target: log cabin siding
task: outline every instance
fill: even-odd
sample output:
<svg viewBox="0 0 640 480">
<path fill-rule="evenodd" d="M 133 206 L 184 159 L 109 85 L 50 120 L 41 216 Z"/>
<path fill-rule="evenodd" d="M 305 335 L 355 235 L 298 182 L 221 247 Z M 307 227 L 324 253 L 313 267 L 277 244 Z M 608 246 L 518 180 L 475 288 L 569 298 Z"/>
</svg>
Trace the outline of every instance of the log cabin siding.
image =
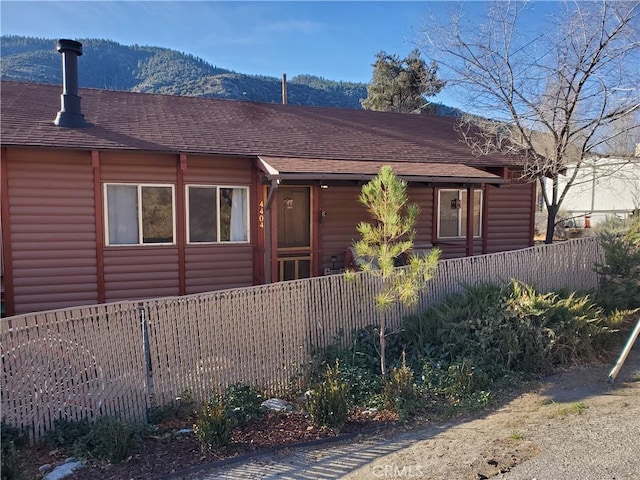
<svg viewBox="0 0 640 480">
<path fill-rule="evenodd" d="M 135 247 L 110 247 L 105 249 L 104 257 L 105 265 L 105 298 L 107 302 L 167 296 L 175 296 L 179 294 L 178 255 L 178 247 L 152 246 L 137 246 Z"/>
<path fill-rule="evenodd" d="M 344 264 L 346 251 L 359 236 L 356 229 L 358 223 L 367 219 L 368 214 L 365 209 L 358 201 L 358 196 L 361 190 L 358 186 L 342 186 L 325 189 L 320 189 L 319 209 L 325 211 L 326 215 L 319 227 L 320 242 L 321 268 L 320 274 L 324 273 L 324 269 L 332 267 L 332 256 L 336 256 L 336 268 L 342 268 Z"/>
<path fill-rule="evenodd" d="M 179 295 L 178 246 L 141 245 L 131 246 L 114 245 L 104 247 L 104 272 L 105 302 Z M 178 155 L 156 154 L 133 151 L 130 152 L 100 152 L 100 166 L 102 187 L 109 183 L 156 184 L 177 185 Z M 177 242 L 178 230 L 174 223 L 174 242 Z M 178 207 L 174 197 L 174 210 Z M 107 225 L 106 213 L 102 211 Z M 173 194 L 179 195 L 176 189 Z"/>
<path fill-rule="evenodd" d="M 172 184 L 176 185 L 177 177 L 176 171 L 178 162 L 178 155 L 154 154 L 133 151 L 131 152 L 100 152 L 101 172 L 101 179 L 103 183 L 127 183 Z"/>
<path fill-rule="evenodd" d="M 9 217 L 11 236 L 12 277 L 15 309 L 15 314 L 97 303 L 97 266 L 95 250 L 96 236 L 94 217 L 95 207 L 93 192 L 93 171 L 89 152 L 11 148 L 6 154 L 9 197 Z"/>
<path fill-rule="evenodd" d="M 185 245 L 185 285 L 187 294 L 231 288 L 250 286 L 254 285 L 254 248 L 250 243 L 240 244 L 236 243 L 222 244 Z M 249 204 L 255 203 L 254 193 L 251 189 L 253 172 L 251 159 L 245 158 L 189 156 L 184 174 L 184 181 L 186 185 L 193 184 L 199 184 L 223 186 L 240 186 L 249 187 Z M 252 238 L 251 230 L 256 228 L 255 218 L 250 218 L 249 225 L 249 238 Z"/>
<path fill-rule="evenodd" d="M 531 233 L 532 220 L 535 206 L 532 202 L 532 190 L 535 190 L 535 184 L 519 182 L 513 179 L 513 183 L 499 188 L 487 187 L 488 193 L 487 217 L 485 223 L 485 233 L 487 237 L 487 253 L 492 253 L 529 247 L 533 241 Z"/>
<path fill-rule="evenodd" d="M 415 245 L 418 247 L 425 245 L 431 244 L 432 240 L 433 210 L 433 188 L 425 187 L 408 187 L 409 203 L 417 203 L 420 208 L 420 212 L 417 219 L 415 227 L 416 232 Z"/>
<path fill-rule="evenodd" d="M 361 237 L 356 230 L 357 224 L 362 221 L 368 222 L 373 221 L 365 208 L 359 203 L 358 198 L 362 188 L 357 186 L 345 187 L 341 186 L 321 189 L 320 210 L 327 211 L 322 223 L 319 227 L 321 238 L 321 274 L 325 268 L 332 268 L 331 256 L 336 256 L 336 267 L 341 269 L 344 265 L 346 250 Z M 416 223 L 416 235 L 415 242 L 417 246 L 431 243 L 431 229 L 433 214 L 433 189 L 425 187 L 408 187 L 409 202 L 418 204 L 421 210 Z"/>
<path fill-rule="evenodd" d="M 228 245 L 215 245 L 187 246 L 186 255 L 186 289 L 188 294 L 224 289 L 251 286 L 253 285 L 253 249 L 251 245 L 230 244 Z"/>
<path fill-rule="evenodd" d="M 446 259 L 457 258 L 466 256 L 466 239 L 462 238 L 463 239 L 453 239 L 437 240 L 433 245 L 437 247 L 442 251 L 440 259 Z M 482 254 L 483 242 L 482 238 L 474 238 L 473 245 L 473 255 L 478 255 Z"/>
<path fill-rule="evenodd" d="M 250 186 L 252 178 L 252 161 L 247 158 L 214 157 L 192 156 L 188 156 L 187 162 L 187 166 L 184 172 L 184 180 L 186 184 L 206 184 L 228 186 Z"/>
</svg>

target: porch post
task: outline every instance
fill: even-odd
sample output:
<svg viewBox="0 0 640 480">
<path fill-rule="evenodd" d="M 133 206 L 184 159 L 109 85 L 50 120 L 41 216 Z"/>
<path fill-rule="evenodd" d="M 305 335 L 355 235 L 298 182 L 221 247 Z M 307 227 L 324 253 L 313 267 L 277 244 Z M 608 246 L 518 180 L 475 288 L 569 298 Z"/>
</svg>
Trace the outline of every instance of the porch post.
<svg viewBox="0 0 640 480">
<path fill-rule="evenodd" d="M 474 252 L 474 248 L 473 244 L 474 238 L 473 226 L 474 202 L 474 190 L 473 185 L 467 186 L 467 202 L 466 209 L 467 213 L 466 224 L 466 256 L 473 256 Z"/>
<path fill-rule="evenodd" d="M 94 202 L 95 216 L 96 240 L 96 257 L 97 297 L 98 303 L 104 303 L 106 299 L 105 274 L 104 263 L 104 248 L 105 238 L 103 194 L 101 174 L 101 169 L 100 154 L 98 150 L 91 150 L 91 156 L 93 175 Z"/>
<path fill-rule="evenodd" d="M 278 278 L 277 271 L 277 203 L 274 215 L 273 203 L 279 186 L 279 180 L 273 179 L 265 202 L 264 209 L 265 213 L 264 218 L 264 274 L 264 283 L 271 283 L 276 282 Z"/>
</svg>

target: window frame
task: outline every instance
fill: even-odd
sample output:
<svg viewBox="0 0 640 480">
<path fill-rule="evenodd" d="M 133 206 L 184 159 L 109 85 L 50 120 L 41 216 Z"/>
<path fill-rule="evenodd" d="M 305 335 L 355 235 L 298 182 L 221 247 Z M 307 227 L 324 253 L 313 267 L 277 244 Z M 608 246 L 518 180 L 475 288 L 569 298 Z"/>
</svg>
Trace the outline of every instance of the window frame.
<svg viewBox="0 0 640 480">
<path fill-rule="evenodd" d="M 457 198 L 461 203 L 460 214 L 462 210 L 467 208 L 466 202 L 462 200 L 463 194 L 467 193 L 467 189 L 443 188 L 438 189 L 436 217 L 437 215 L 437 239 L 462 239 L 467 238 L 466 235 L 461 235 L 462 229 L 462 213 L 458 217 L 458 235 L 454 236 L 441 236 L 441 217 L 440 213 L 441 209 L 441 192 L 457 192 L 458 194 Z M 474 189 L 473 192 L 474 196 L 478 193 L 480 198 L 479 213 L 478 235 L 473 235 L 474 239 L 482 238 L 483 231 L 484 195 L 484 191 L 481 189 Z"/>
<path fill-rule="evenodd" d="M 177 244 L 176 233 L 176 196 L 175 194 L 176 188 L 175 184 L 157 183 L 114 182 L 105 182 L 103 185 L 104 220 L 105 246 L 110 247 L 169 246 L 173 246 Z M 136 214 L 138 226 L 138 243 L 110 243 L 109 218 L 109 204 L 108 186 L 121 186 L 136 187 L 137 210 Z M 144 242 L 142 215 L 143 215 L 142 200 L 142 189 L 146 187 L 158 187 L 171 189 L 171 197 L 172 217 L 171 221 L 172 233 L 172 242 Z"/>
<path fill-rule="evenodd" d="M 230 244 L 239 245 L 251 244 L 250 201 L 250 187 L 246 185 L 230 185 L 208 184 L 201 184 L 185 184 L 185 203 L 186 217 L 185 222 L 186 232 L 186 244 L 191 246 L 206 245 L 226 245 Z M 191 241 L 191 220 L 190 189 L 193 188 L 206 188 L 215 189 L 216 209 L 216 241 Z M 243 189 L 246 193 L 246 203 L 244 215 L 246 226 L 246 240 L 220 240 L 221 236 L 221 224 L 220 193 L 220 189 Z"/>
</svg>

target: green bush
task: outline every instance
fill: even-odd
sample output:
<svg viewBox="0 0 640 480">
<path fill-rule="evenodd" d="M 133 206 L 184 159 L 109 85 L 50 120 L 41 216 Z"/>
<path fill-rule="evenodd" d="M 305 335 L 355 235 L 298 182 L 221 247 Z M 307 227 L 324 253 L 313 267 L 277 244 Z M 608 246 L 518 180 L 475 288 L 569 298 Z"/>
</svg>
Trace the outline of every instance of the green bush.
<svg viewBox="0 0 640 480">
<path fill-rule="evenodd" d="M 229 418 L 227 409 L 221 399 L 216 397 L 205 403 L 200 410 L 193 428 L 194 432 L 203 451 L 210 449 L 223 447 L 229 444 L 233 425 L 233 421 Z"/>
<path fill-rule="evenodd" d="M 228 387 L 223 398 L 223 402 L 226 408 L 229 420 L 235 425 L 244 425 L 250 420 L 262 417 L 265 413 L 265 409 L 261 405 L 265 399 L 263 393 L 257 388 L 238 383 Z"/>
<path fill-rule="evenodd" d="M 81 457 L 87 455 L 87 445 L 93 426 L 87 419 L 75 420 L 70 420 L 63 418 L 59 418 L 53 422 L 53 429 L 46 432 L 45 441 L 56 448 L 60 448 L 68 454 Z"/>
<path fill-rule="evenodd" d="M 26 446 L 28 440 L 26 435 L 19 429 L 12 426 L 2 421 L 0 425 L 1 466 L 0 469 L 2 480 L 21 480 L 25 478 L 23 471 L 22 462 L 18 453 L 19 448 Z"/>
<path fill-rule="evenodd" d="M 484 389 L 491 383 L 487 374 L 481 370 L 476 368 L 471 360 L 463 358 L 451 364 L 425 361 L 422 370 L 422 387 L 426 395 L 432 399 L 437 397 L 450 404 L 456 405 L 472 403 L 479 398 L 484 398 L 486 404 L 487 394 Z"/>
<path fill-rule="evenodd" d="M 608 311 L 619 310 L 632 310 L 640 307 L 640 212 L 636 212 L 631 218 L 629 228 L 625 233 L 615 230 L 606 230 L 598 235 L 598 239 L 604 250 L 605 256 L 605 263 L 596 265 L 596 270 L 600 277 L 600 283 L 596 298 L 599 304 Z"/>
<path fill-rule="evenodd" d="M 339 362 L 336 361 L 335 366 L 327 369 L 324 380 L 316 385 L 310 392 L 307 402 L 307 409 L 312 419 L 316 424 L 324 427 L 339 428 L 346 422 L 349 410 L 348 398 L 349 390 L 348 386 L 344 381 L 340 380 L 339 371 Z"/>
<path fill-rule="evenodd" d="M 136 443 L 136 431 L 132 426 L 113 417 L 105 416 L 98 419 L 90 435 L 89 450 L 93 456 L 100 460 L 107 460 L 112 463 L 118 463 L 129 457 L 135 449 Z"/>
<path fill-rule="evenodd" d="M 377 402 L 379 395 L 382 390 L 382 381 L 379 370 L 377 366 L 372 369 L 354 365 L 341 365 L 338 375 L 339 380 L 346 384 L 348 387 L 347 399 L 350 406 L 378 406 Z"/>
<path fill-rule="evenodd" d="M 82 458 L 90 457 L 115 463 L 122 461 L 131 455 L 135 450 L 139 438 L 146 433 L 146 426 L 136 426 L 126 423 L 115 417 L 109 416 L 102 416 L 92 423 L 85 419 L 77 420 L 58 419 L 54 423 L 54 428 L 47 433 L 46 440 L 49 444 L 62 449 L 68 454 Z"/>
<path fill-rule="evenodd" d="M 598 354 L 597 347 L 602 344 L 602 339 L 614 331 L 610 320 L 588 295 L 573 293 L 556 293 L 538 294 L 532 287 L 513 281 L 503 288 L 489 285 L 468 288 L 461 294 L 450 297 L 441 304 L 430 308 L 421 314 L 406 318 L 403 323 L 403 336 L 407 344 L 407 352 L 411 361 L 420 368 L 426 362 L 455 366 L 451 374 L 462 382 L 470 378 L 464 371 L 472 368 L 474 388 L 483 388 L 490 382 L 518 372 L 530 373 L 549 372 L 555 365 L 594 360 Z M 469 388 L 459 384 L 459 390 L 468 392 Z"/>
<path fill-rule="evenodd" d="M 155 398 L 151 396 L 151 406 L 148 410 L 147 415 L 147 421 L 151 424 L 156 425 L 171 420 L 189 420 L 194 416 L 196 409 L 195 401 L 193 399 L 191 392 L 187 389 L 182 392 L 174 401 L 167 405 L 161 406 L 156 405 Z"/>
</svg>

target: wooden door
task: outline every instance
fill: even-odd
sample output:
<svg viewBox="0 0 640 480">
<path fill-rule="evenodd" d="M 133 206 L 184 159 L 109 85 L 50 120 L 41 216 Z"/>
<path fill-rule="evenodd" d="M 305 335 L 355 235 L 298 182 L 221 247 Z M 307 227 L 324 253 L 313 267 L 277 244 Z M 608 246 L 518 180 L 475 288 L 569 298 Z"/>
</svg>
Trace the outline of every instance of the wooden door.
<svg viewBox="0 0 640 480">
<path fill-rule="evenodd" d="M 311 191 L 310 187 L 281 187 L 278 192 L 278 243 L 277 247 L 278 257 L 278 281 L 291 280 L 310 277 L 312 273 L 312 258 Z"/>
</svg>

